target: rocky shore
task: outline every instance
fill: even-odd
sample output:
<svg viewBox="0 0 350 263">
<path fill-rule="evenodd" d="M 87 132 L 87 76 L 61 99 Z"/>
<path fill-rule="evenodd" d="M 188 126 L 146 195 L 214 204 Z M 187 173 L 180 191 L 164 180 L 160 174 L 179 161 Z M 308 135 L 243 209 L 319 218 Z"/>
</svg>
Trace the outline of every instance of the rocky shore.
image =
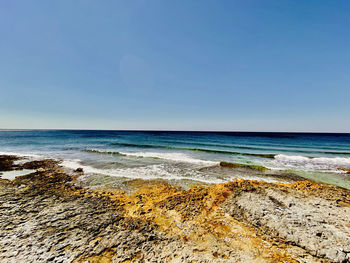
<svg viewBox="0 0 350 263">
<path fill-rule="evenodd" d="M 272 183 L 244 180 L 237 180 L 227 183 L 204 187 L 198 186 L 185 190 L 161 180 L 146 181 L 140 180 L 132 180 L 126 183 L 123 188 L 110 188 L 94 190 L 81 186 L 76 178 L 84 172 L 80 170 L 70 173 L 61 168 L 58 162 L 53 160 L 31 161 L 20 160 L 15 156 L 0 156 L 0 172 L 24 169 L 34 169 L 32 173 L 18 177 L 13 180 L 0 179 L 0 262 L 350 262 L 350 191 L 340 188 L 304 180 L 300 178 L 291 183 Z"/>
</svg>

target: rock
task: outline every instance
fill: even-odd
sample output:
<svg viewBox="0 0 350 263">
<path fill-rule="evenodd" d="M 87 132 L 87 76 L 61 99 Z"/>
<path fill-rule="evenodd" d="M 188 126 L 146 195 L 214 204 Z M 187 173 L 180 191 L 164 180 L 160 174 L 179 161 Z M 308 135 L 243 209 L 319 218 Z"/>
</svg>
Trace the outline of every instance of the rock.
<svg viewBox="0 0 350 263">
<path fill-rule="evenodd" d="M 193 187 L 187 191 L 163 181 L 128 181 L 137 188 L 129 193 L 117 188 L 96 190 L 81 188 L 73 178 L 57 168 L 57 163 L 46 160 L 40 162 L 31 162 L 26 167 L 36 167 L 36 172 L 18 177 L 12 181 L 0 180 L 0 262 L 175 262 L 337 262 L 349 262 L 350 240 L 350 191 L 336 187 L 317 184 L 310 181 L 300 181 L 289 184 L 271 183 L 243 180 L 239 180 L 207 187 Z"/>
<path fill-rule="evenodd" d="M 350 248 L 350 230 L 345 226 L 344 222 L 350 223 L 350 206 L 339 206 L 339 197 L 343 203 L 350 201 L 349 191 L 334 187 L 320 185 L 310 182 L 294 182 L 291 187 L 273 187 L 269 184 L 259 184 L 254 191 L 242 191 L 226 200 L 226 211 L 238 220 L 258 229 L 259 235 L 279 242 L 282 240 L 294 245 L 296 249 L 303 248 L 302 253 L 308 253 L 315 257 L 320 257 L 332 262 L 345 262 L 347 255 L 343 252 Z"/>
<path fill-rule="evenodd" d="M 19 169 L 21 168 L 17 165 L 14 165 L 14 161 L 19 160 L 20 158 L 16 156 L 12 155 L 0 155 L 0 171 L 9 171 Z"/>
<path fill-rule="evenodd" d="M 33 161 L 27 162 L 22 165 L 23 168 L 26 169 L 37 169 L 41 168 L 46 169 L 52 169 L 58 165 L 58 162 L 54 160 L 50 159 L 44 159 L 46 160 Z"/>
<path fill-rule="evenodd" d="M 346 168 L 341 168 L 339 169 L 346 172 L 346 174 L 350 174 L 350 169 Z"/>
<path fill-rule="evenodd" d="M 83 168 L 76 168 L 78 169 L 74 170 L 74 172 L 81 173 L 83 173 Z"/>
<path fill-rule="evenodd" d="M 254 170 L 263 171 L 265 171 L 269 169 L 263 166 L 256 165 L 252 165 L 236 163 L 224 162 L 223 161 L 219 163 L 221 167 L 230 168 L 241 168 Z"/>
</svg>

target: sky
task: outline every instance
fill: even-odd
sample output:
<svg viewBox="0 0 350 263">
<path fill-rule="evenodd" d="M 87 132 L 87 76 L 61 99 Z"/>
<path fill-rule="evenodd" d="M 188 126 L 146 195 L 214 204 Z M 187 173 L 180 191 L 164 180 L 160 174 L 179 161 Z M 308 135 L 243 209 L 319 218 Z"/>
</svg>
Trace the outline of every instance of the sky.
<svg viewBox="0 0 350 263">
<path fill-rule="evenodd" d="M 240 0 L 200 0 L 124 0 L 82 1 L 58 0 L 5 0 L 0 2 L 0 129 L 36 128 L 55 129 L 119 129 L 274 131 L 350 132 L 350 1 L 298 0 Z"/>
</svg>

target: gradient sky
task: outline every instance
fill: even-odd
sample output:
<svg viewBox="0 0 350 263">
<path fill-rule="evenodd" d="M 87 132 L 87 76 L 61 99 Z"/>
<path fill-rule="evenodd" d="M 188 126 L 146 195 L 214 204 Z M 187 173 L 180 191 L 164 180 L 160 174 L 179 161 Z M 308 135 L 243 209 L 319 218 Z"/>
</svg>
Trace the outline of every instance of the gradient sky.
<svg viewBox="0 0 350 263">
<path fill-rule="evenodd" d="M 262 131 L 323 131 L 350 132 L 350 1 L 296 0 L 291 1 L 283 0 L 199 1 L 195 0 L 95 1 L 84 0 L 28 1 L 5 0 L 0 2 L 0 128 L 73 128 L 96 129 L 231 130 Z"/>
</svg>

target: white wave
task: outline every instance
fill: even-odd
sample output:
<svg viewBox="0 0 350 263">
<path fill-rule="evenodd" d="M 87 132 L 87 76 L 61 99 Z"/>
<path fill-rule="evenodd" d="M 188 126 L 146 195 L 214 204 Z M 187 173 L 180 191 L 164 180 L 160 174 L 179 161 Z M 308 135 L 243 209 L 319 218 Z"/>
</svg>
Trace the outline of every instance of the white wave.
<svg viewBox="0 0 350 263">
<path fill-rule="evenodd" d="M 350 158 L 336 157 L 331 158 L 323 157 L 319 157 L 313 158 L 302 156 L 293 156 L 280 154 L 275 156 L 275 159 L 278 160 L 286 161 L 294 163 L 303 163 L 308 162 L 317 164 L 321 164 L 340 165 L 350 165 Z"/>
<path fill-rule="evenodd" d="M 279 166 L 281 165 L 287 167 L 298 167 L 309 170 L 324 171 L 341 172 L 338 168 L 345 168 L 350 167 L 350 158 L 338 157 L 332 157 L 334 158 L 326 157 L 318 157 L 312 158 L 304 156 L 294 155 L 295 156 L 289 155 L 279 154 L 274 157 L 272 164 Z"/>
<path fill-rule="evenodd" d="M 12 155 L 24 158 L 25 159 L 22 159 L 14 161 L 14 164 L 19 165 L 20 165 L 28 161 L 40 160 L 46 158 L 42 155 L 40 155 L 31 153 L 27 153 L 11 152 L 0 152 L 0 155 Z"/>
<path fill-rule="evenodd" d="M 198 181 L 206 183 L 221 183 L 225 181 L 220 179 L 214 178 L 203 178 L 198 172 L 194 171 L 186 176 L 177 175 L 180 174 L 180 170 L 173 167 L 167 168 L 165 164 L 157 164 L 139 167 L 127 168 L 105 169 L 100 169 L 87 165 L 83 165 L 79 159 L 75 159 L 73 160 L 63 160 L 61 165 L 67 168 L 72 169 L 83 168 L 85 174 L 98 174 L 111 176 L 128 178 L 133 179 L 147 179 L 145 180 L 154 179 L 177 180 L 189 179 Z"/>
<path fill-rule="evenodd" d="M 192 158 L 192 157 L 186 154 L 182 153 L 175 153 L 155 152 L 119 152 L 119 153 L 127 156 L 140 157 L 153 158 L 157 158 L 169 160 L 179 162 L 184 162 L 198 164 L 216 165 L 218 162 L 204 160 Z"/>
<path fill-rule="evenodd" d="M 81 164 L 81 160 L 79 159 L 69 159 L 71 160 L 66 159 L 64 160 L 59 164 L 61 165 L 69 169 L 70 169 L 74 170 L 78 168 L 84 168 L 81 166 L 85 166 Z M 88 167 L 87 165 L 86 167 Z"/>
<path fill-rule="evenodd" d="M 105 169 L 101 169 L 97 168 L 87 165 L 82 164 L 78 158 L 73 160 L 65 160 L 60 164 L 66 167 L 72 169 L 83 168 L 85 174 L 97 174 L 117 177 L 133 179 L 140 179 L 149 180 L 154 179 L 177 180 L 187 180 L 185 179 L 206 183 L 212 183 L 217 184 L 231 181 L 235 179 L 255 180 L 269 182 L 281 182 L 281 180 L 277 179 L 258 177 L 254 177 L 242 175 L 235 175 L 223 177 L 218 178 L 208 174 L 207 175 L 200 172 L 192 169 L 184 171 L 184 170 L 178 167 L 174 167 L 174 165 L 164 164 L 156 164 L 145 166 L 139 167 L 125 168 Z"/>
<path fill-rule="evenodd" d="M 0 155 L 13 155 L 21 157 L 25 157 L 38 158 L 43 158 L 44 156 L 36 154 L 31 153 L 27 153 L 11 152 L 0 152 Z"/>
</svg>

